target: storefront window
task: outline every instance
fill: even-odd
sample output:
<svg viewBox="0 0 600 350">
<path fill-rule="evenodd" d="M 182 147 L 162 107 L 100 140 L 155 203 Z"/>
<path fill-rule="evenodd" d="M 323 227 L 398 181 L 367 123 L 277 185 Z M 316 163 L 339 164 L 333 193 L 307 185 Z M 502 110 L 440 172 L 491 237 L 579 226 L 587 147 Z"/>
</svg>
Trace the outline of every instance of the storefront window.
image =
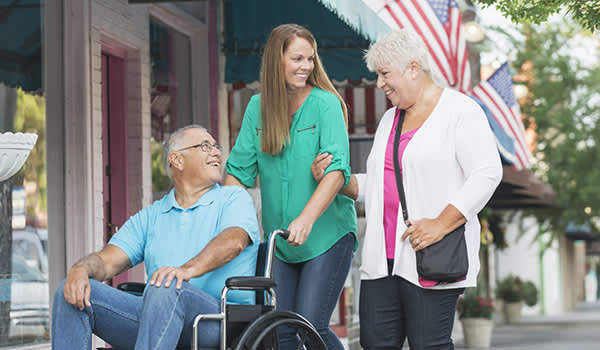
<svg viewBox="0 0 600 350">
<path fill-rule="evenodd" d="M 192 107 L 191 70 L 191 49 L 189 37 L 151 18 L 150 24 L 151 78 L 152 148 L 152 181 L 154 198 L 158 199 L 171 187 L 162 162 L 162 143 L 171 132 L 183 126 L 191 124 L 193 119 Z"/>
<path fill-rule="evenodd" d="M 13 132 L 34 133 L 38 135 L 37 141 L 20 171 L 10 178 L 0 183 L 0 349 L 49 341 L 49 305 L 47 239 L 46 150 L 46 122 L 45 101 L 42 80 L 42 42 L 44 1 L 31 1 L 25 6 L 13 1 L 0 3 L 0 37 L 0 133 Z M 7 162 L 6 158 L 0 156 L 0 162 Z"/>
</svg>

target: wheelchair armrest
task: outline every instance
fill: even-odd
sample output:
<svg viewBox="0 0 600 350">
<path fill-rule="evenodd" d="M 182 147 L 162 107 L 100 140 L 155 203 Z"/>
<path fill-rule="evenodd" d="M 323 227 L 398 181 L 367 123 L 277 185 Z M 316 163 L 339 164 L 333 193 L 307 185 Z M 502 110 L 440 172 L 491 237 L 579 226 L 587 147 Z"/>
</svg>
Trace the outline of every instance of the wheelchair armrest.
<svg viewBox="0 0 600 350">
<path fill-rule="evenodd" d="M 131 294 L 139 296 L 143 295 L 144 290 L 146 285 L 145 283 L 137 282 L 125 282 L 118 285 L 117 289 L 127 292 Z"/>
<path fill-rule="evenodd" d="M 276 282 L 271 278 L 262 277 L 246 276 L 242 276 L 238 277 L 231 277 L 226 280 L 226 284 L 227 288 L 234 289 L 243 289 L 260 290 L 264 290 L 276 287 Z"/>
</svg>

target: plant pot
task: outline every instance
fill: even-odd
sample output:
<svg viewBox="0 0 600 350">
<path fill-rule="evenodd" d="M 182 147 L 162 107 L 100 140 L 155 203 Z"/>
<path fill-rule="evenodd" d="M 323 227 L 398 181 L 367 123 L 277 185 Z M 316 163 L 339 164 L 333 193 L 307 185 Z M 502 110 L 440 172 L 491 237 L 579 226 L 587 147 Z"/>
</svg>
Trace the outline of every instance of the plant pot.
<svg viewBox="0 0 600 350">
<path fill-rule="evenodd" d="M 505 302 L 504 305 L 504 319 L 506 323 L 516 323 L 520 322 L 521 318 L 521 312 L 523 303 L 521 302 Z"/>
<path fill-rule="evenodd" d="M 495 321 L 500 324 L 505 323 L 504 310 L 504 303 L 503 299 L 495 299 L 494 303 L 495 305 L 495 313 L 494 311 L 495 317 Z"/>
<path fill-rule="evenodd" d="M 485 349 L 490 348 L 493 326 L 493 322 L 491 319 L 483 318 L 463 318 L 461 320 L 464 337 L 464 343 L 467 348 L 481 348 Z"/>
</svg>

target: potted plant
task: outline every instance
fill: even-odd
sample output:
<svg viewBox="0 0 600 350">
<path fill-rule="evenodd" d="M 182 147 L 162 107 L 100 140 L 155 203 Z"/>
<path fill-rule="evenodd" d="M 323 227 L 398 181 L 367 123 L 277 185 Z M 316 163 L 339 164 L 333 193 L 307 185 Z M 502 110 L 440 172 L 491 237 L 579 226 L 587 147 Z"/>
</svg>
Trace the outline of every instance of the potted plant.
<svg viewBox="0 0 600 350">
<path fill-rule="evenodd" d="M 519 277 L 512 275 L 508 275 L 498 283 L 496 290 L 496 297 L 503 300 L 504 321 L 508 323 L 512 323 L 519 322 L 521 318 L 521 313 L 523 302 L 529 306 L 534 306 L 538 300 L 538 292 L 536 286 L 530 281 L 524 281 Z"/>
<path fill-rule="evenodd" d="M 462 324 L 465 346 L 468 348 L 489 348 L 491 343 L 491 339 L 493 327 L 492 317 L 495 309 L 491 298 L 486 298 L 480 295 L 480 290 L 477 288 L 470 288 L 458 299 L 457 308 L 459 318 Z"/>
</svg>

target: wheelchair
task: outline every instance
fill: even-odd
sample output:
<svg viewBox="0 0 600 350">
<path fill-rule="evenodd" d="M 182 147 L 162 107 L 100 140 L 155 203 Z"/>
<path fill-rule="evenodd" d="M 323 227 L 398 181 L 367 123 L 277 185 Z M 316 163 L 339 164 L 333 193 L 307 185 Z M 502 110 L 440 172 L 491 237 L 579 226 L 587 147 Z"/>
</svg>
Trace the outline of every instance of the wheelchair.
<svg viewBox="0 0 600 350">
<path fill-rule="evenodd" d="M 220 295 L 221 313 L 217 314 L 201 314 L 196 316 L 193 325 L 193 336 L 191 348 L 195 350 L 199 350 L 197 327 L 200 322 L 207 320 L 218 320 L 221 324 L 220 346 L 216 349 L 246 350 L 263 349 L 267 350 L 279 349 L 279 342 L 277 330 L 286 327 L 295 333 L 295 349 L 327 350 L 327 348 L 323 340 L 312 324 L 302 316 L 296 313 L 276 309 L 276 295 L 273 289 L 277 284 L 272 278 L 272 267 L 277 235 L 287 239 L 290 233 L 286 230 L 274 230 L 271 235 L 269 241 L 261 243 L 259 247 L 256 276 L 230 277 Z M 249 305 L 227 304 L 227 293 L 232 290 L 247 290 L 256 292 L 256 305 Z M 121 284 L 116 288 L 135 294 L 141 295 L 145 284 L 127 282 Z"/>
</svg>

